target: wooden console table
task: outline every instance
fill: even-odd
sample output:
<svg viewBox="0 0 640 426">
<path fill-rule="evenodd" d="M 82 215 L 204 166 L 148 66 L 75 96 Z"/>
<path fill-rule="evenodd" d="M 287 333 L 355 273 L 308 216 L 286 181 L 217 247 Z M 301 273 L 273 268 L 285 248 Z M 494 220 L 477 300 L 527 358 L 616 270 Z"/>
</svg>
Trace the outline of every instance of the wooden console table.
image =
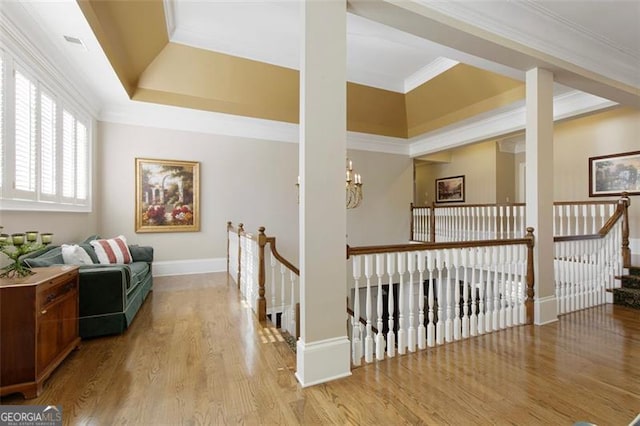
<svg viewBox="0 0 640 426">
<path fill-rule="evenodd" d="M 35 398 L 42 392 L 43 383 L 60 363 L 79 345 L 78 266 L 66 265 L 32 269 L 36 273 L 25 278 L 0 279 L 0 396 L 12 393 L 22 393 L 25 398 Z"/>
</svg>

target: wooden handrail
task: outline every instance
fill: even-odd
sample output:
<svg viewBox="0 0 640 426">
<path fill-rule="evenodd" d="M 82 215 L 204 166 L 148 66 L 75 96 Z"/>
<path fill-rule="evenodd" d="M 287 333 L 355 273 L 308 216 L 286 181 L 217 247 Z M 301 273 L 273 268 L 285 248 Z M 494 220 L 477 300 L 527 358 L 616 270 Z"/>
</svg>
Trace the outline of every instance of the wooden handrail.
<svg viewBox="0 0 640 426">
<path fill-rule="evenodd" d="M 625 212 L 627 211 L 626 204 L 618 203 L 616 209 L 613 214 L 596 234 L 590 234 L 567 236 L 554 236 L 554 242 L 564 242 L 573 241 L 590 240 L 601 239 L 607 236 L 612 229 L 620 218 L 624 218 Z M 628 224 L 625 219 L 623 223 L 627 223 L 628 228 Z"/>
<path fill-rule="evenodd" d="M 411 209 L 426 208 L 435 208 L 458 207 L 474 207 L 511 206 L 526 206 L 526 203 L 518 202 L 514 203 L 486 203 L 464 204 L 457 204 L 433 203 L 433 205 L 417 205 L 411 204 Z M 589 200 L 585 201 L 554 201 L 553 206 L 566 205 L 609 205 L 618 203 L 618 200 Z"/>
<path fill-rule="evenodd" d="M 483 240 L 452 242 L 420 243 L 391 245 L 369 246 L 351 247 L 347 245 L 347 258 L 353 255 L 380 254 L 385 253 L 402 252 L 428 250 L 446 249 L 467 248 L 491 246 L 516 245 L 522 244 L 527 245 L 532 244 L 529 234 L 530 229 L 532 233 L 534 228 L 527 228 L 528 234 L 524 238 L 514 239 L 488 240 Z"/>
<path fill-rule="evenodd" d="M 299 269 L 292 264 L 283 257 L 278 251 L 276 245 L 276 237 L 267 237 L 267 242 L 270 246 L 272 255 L 281 263 L 299 277 L 300 274 Z"/>
</svg>

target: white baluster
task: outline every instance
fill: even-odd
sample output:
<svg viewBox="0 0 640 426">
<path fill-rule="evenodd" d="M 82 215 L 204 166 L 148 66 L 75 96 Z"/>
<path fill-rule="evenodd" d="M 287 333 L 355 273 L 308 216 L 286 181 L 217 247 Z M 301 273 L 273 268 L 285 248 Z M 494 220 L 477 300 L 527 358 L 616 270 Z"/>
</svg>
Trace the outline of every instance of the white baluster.
<svg viewBox="0 0 640 426">
<path fill-rule="evenodd" d="M 470 249 L 463 249 L 461 253 L 461 266 L 463 269 L 463 289 L 462 287 L 463 295 L 462 293 L 463 304 L 462 321 L 461 325 L 462 329 L 462 338 L 469 338 L 469 315 L 468 296 L 469 290 L 468 273 L 469 261 Z"/>
<path fill-rule="evenodd" d="M 371 279 L 373 271 L 373 255 L 365 255 L 364 258 L 366 286 L 366 326 L 365 349 L 365 362 L 369 363 L 373 361 L 373 354 L 374 350 L 373 345 L 374 344 L 371 320 L 372 312 L 371 283 Z"/>
<path fill-rule="evenodd" d="M 504 231 L 504 216 L 505 218 L 504 210 L 504 206 L 500 205 L 498 209 L 498 218 L 500 226 L 499 227 L 499 235 L 500 240 L 505 238 Z"/>
<path fill-rule="evenodd" d="M 506 207 L 506 238 L 516 238 L 515 234 L 514 223 L 512 220 L 513 206 L 510 205 Z"/>
<path fill-rule="evenodd" d="M 289 271 L 290 283 L 290 294 L 291 302 L 289 308 L 289 321 L 290 334 L 296 338 L 298 338 L 297 327 L 297 321 L 295 312 L 296 310 L 297 299 L 295 295 L 295 289 L 299 286 L 296 284 L 297 278 L 296 274 L 293 271 Z"/>
<path fill-rule="evenodd" d="M 276 263 L 279 265 L 279 272 L 281 284 L 280 288 L 281 300 L 280 307 L 281 305 L 281 328 L 289 332 L 291 331 L 288 328 L 289 323 L 288 316 L 288 309 L 286 299 L 285 281 L 286 277 L 285 272 L 285 266 L 279 262 Z"/>
<path fill-rule="evenodd" d="M 485 293 L 486 285 L 486 281 L 484 280 L 486 267 L 485 259 L 486 257 L 486 248 L 482 247 L 478 249 L 478 272 L 479 276 L 478 285 L 478 307 L 477 324 L 478 334 L 483 334 L 486 332 L 485 321 L 485 300 L 486 296 Z"/>
<path fill-rule="evenodd" d="M 507 310 L 506 302 L 507 304 L 506 295 L 506 274 L 505 270 L 506 266 L 506 261 L 505 246 L 501 246 L 497 248 L 499 252 L 500 276 L 499 288 L 500 296 L 499 328 L 503 330 L 506 326 L 506 308 Z"/>
<path fill-rule="evenodd" d="M 436 250 L 436 266 L 438 270 L 437 291 L 435 297 L 437 305 L 436 339 L 436 344 L 443 344 L 445 335 L 444 333 L 443 308 L 444 299 L 443 292 L 443 272 L 444 266 L 442 262 L 442 250 Z"/>
<path fill-rule="evenodd" d="M 385 348 L 385 344 L 383 332 L 383 294 L 382 279 L 384 272 L 384 254 L 376 254 L 376 274 L 378 279 L 377 306 L 377 327 L 378 331 L 376 337 L 376 358 L 380 360 L 384 359 Z M 389 285 L 390 292 L 392 289 L 392 282 Z"/>
<path fill-rule="evenodd" d="M 409 293 L 409 317 L 408 332 L 407 336 L 408 338 L 407 342 L 409 351 L 413 353 L 416 349 L 417 340 L 415 322 L 415 315 L 414 274 L 416 267 L 416 252 L 407 252 L 407 269 L 409 277 L 408 287 Z"/>
<path fill-rule="evenodd" d="M 497 331 L 499 328 L 499 322 L 500 300 L 499 275 L 498 270 L 499 252 L 498 247 L 492 247 L 492 256 L 493 282 L 493 293 L 492 330 Z"/>
<path fill-rule="evenodd" d="M 574 222 L 575 228 L 575 233 L 572 235 L 580 235 L 579 224 L 579 217 L 580 215 L 579 210 L 580 206 L 578 205 L 574 205 L 574 218 L 575 224 Z"/>
<path fill-rule="evenodd" d="M 359 290 L 359 280 L 361 276 L 361 260 L 360 256 L 354 256 L 352 261 L 354 284 L 354 313 L 352 321 L 352 363 L 357 366 L 361 364 L 362 352 L 359 321 L 360 315 Z"/>
<path fill-rule="evenodd" d="M 476 284 L 476 258 L 480 250 L 477 248 L 472 248 L 470 252 L 469 261 L 469 268 L 471 268 L 471 278 L 470 293 L 471 301 L 470 330 L 470 336 L 476 336 L 478 333 L 478 325 L 477 306 L 476 302 L 477 298 L 477 292 L 478 288 Z"/>
<path fill-rule="evenodd" d="M 399 278 L 399 293 L 398 297 L 399 301 L 398 308 L 399 308 L 398 327 L 399 327 L 398 334 L 398 354 L 405 354 L 407 345 L 407 336 L 405 316 L 406 311 L 405 300 L 404 275 L 406 268 L 406 256 L 404 252 L 399 252 L 397 255 L 397 263 Z"/>
<path fill-rule="evenodd" d="M 394 286 L 393 279 L 395 272 L 395 255 L 392 253 L 387 253 L 387 269 L 389 286 L 388 295 L 388 321 L 387 344 L 387 355 L 391 357 L 395 356 L 395 349 L 396 345 L 395 336 L 394 307 L 395 303 L 394 296 Z"/>
<path fill-rule="evenodd" d="M 461 336 L 460 302 L 460 258 L 460 249 L 454 249 L 452 252 L 452 262 L 455 269 L 455 274 L 454 291 L 453 302 L 455 305 L 453 323 L 453 340 L 460 340 Z"/>
<path fill-rule="evenodd" d="M 519 324 L 524 324 L 526 321 L 526 309 L 525 302 L 527 298 L 527 286 L 526 275 L 527 267 L 526 269 L 527 259 L 527 249 L 525 245 L 519 245 L 518 247 L 520 271 L 519 288 L 519 294 L 518 298 L 519 302 Z"/>
<path fill-rule="evenodd" d="M 435 291 L 434 284 L 434 251 L 430 250 L 427 253 L 427 267 L 429 274 L 428 290 L 427 294 L 428 300 L 428 313 L 427 336 L 427 345 L 432 348 L 435 344 L 435 334 L 434 311 L 434 295 Z"/>
<path fill-rule="evenodd" d="M 506 326 L 511 328 L 514 324 L 513 320 L 515 307 L 514 298 L 514 287 L 513 264 L 513 252 L 516 246 L 505 246 L 506 256 L 506 274 L 507 272 L 505 287 L 506 285 L 505 295 L 502 297 L 506 297 L 507 302 L 506 313 Z"/>
<path fill-rule="evenodd" d="M 454 277 L 451 250 L 445 250 L 444 256 L 447 269 L 447 278 L 444 284 L 445 288 L 445 291 L 442 298 L 446 297 L 446 311 L 445 334 L 445 340 L 449 342 L 453 341 L 453 311 L 452 290 L 451 286 L 453 278 Z"/>
<path fill-rule="evenodd" d="M 425 322 L 424 307 L 424 282 L 425 258 L 425 251 L 421 251 L 417 253 L 417 264 L 419 275 L 419 295 L 418 304 L 419 310 L 418 321 L 419 323 L 417 332 L 418 334 L 417 344 L 419 349 L 426 349 L 426 331 L 424 323 Z"/>
<path fill-rule="evenodd" d="M 278 306 L 277 302 L 276 293 L 276 280 L 275 276 L 276 272 L 276 261 L 275 256 L 269 255 L 270 261 L 270 280 L 269 285 L 271 292 L 271 306 L 270 310 L 271 316 L 271 320 L 273 324 L 277 324 L 277 314 Z"/>
</svg>

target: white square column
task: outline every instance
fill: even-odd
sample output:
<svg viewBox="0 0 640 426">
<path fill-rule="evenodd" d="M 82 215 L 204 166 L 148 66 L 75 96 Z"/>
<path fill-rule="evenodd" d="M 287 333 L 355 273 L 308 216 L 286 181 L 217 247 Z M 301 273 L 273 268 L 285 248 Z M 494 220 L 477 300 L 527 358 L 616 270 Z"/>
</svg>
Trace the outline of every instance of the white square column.
<svg viewBox="0 0 640 426">
<path fill-rule="evenodd" d="M 345 192 L 346 138 L 346 0 L 301 0 L 302 35 L 300 78 L 300 145 L 299 149 L 300 185 L 300 337 L 297 343 L 297 379 L 305 387 L 350 375 L 350 345 L 346 332 L 346 215 Z"/>
<path fill-rule="evenodd" d="M 526 72 L 526 212 L 527 226 L 533 227 L 535 236 L 534 259 L 535 292 L 534 301 L 534 324 L 544 324 L 557 320 L 557 305 L 554 280 L 553 203 L 554 199 L 553 176 L 554 159 L 553 150 L 553 74 L 548 70 L 536 68 Z"/>
</svg>

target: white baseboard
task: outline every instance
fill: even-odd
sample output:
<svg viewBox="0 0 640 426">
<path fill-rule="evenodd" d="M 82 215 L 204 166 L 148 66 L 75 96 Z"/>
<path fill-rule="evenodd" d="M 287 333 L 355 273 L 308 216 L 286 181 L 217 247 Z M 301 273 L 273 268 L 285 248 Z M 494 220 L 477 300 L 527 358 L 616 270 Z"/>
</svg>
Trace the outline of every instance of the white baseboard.
<svg viewBox="0 0 640 426">
<path fill-rule="evenodd" d="M 297 379 L 303 387 L 311 386 L 346 377 L 351 375 L 350 364 L 350 350 L 351 344 L 346 336 L 308 343 L 305 343 L 301 338 L 297 342 L 297 370 L 295 374 Z"/>
<path fill-rule="evenodd" d="M 209 258 L 207 259 L 177 260 L 178 261 L 163 261 L 153 262 L 153 276 L 167 276 L 193 274 L 197 274 L 217 272 L 225 272 L 227 267 L 227 258 Z"/>
<path fill-rule="evenodd" d="M 557 304 L 557 300 L 555 295 L 541 298 L 536 298 L 534 301 L 534 325 L 543 325 L 558 321 Z"/>
<path fill-rule="evenodd" d="M 629 246 L 630 250 L 633 255 L 640 255 L 640 238 L 629 238 Z"/>
</svg>

